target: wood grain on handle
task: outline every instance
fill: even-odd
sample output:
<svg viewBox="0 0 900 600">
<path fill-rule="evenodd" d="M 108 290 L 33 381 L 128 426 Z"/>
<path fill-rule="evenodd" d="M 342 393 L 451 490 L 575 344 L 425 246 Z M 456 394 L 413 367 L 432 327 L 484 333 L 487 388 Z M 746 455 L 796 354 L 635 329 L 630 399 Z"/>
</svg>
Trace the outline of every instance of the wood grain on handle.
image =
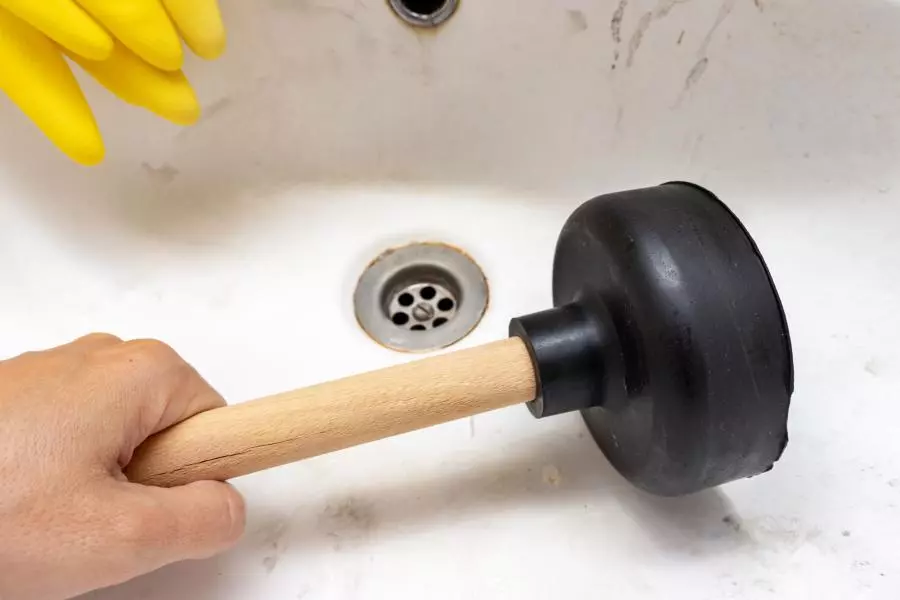
<svg viewBox="0 0 900 600">
<path fill-rule="evenodd" d="M 225 480 L 291 462 L 535 399 L 536 385 L 532 362 L 524 345 L 517 337 L 503 341 L 422 360 L 311 387 L 201 413 L 150 438 L 138 448 L 126 471 L 130 481 L 159 486 L 176 486 L 200 480 Z"/>
</svg>

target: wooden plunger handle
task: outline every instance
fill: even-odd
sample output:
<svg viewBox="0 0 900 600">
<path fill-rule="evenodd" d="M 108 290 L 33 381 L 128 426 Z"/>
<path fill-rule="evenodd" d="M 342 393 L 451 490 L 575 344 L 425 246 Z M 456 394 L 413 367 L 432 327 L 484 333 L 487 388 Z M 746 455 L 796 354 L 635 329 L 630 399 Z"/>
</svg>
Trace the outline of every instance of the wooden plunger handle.
<svg viewBox="0 0 900 600">
<path fill-rule="evenodd" d="M 130 481 L 152 485 L 170 487 L 201 480 L 225 480 L 303 459 L 504 407 L 533 400 L 536 393 L 535 375 L 529 353 L 520 339 L 511 339 L 422 360 L 307 388 L 201 413 L 153 436 L 138 448 L 125 473 Z"/>
</svg>

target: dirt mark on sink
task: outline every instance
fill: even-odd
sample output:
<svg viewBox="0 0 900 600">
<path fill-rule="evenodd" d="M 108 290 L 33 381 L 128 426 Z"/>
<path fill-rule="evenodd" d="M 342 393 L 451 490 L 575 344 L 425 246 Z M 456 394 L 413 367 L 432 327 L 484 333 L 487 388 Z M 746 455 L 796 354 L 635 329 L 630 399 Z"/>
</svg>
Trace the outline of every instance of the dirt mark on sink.
<svg viewBox="0 0 900 600">
<path fill-rule="evenodd" d="M 355 498 L 347 498 L 341 501 L 329 503 L 325 508 L 319 519 L 319 526 L 332 541 L 332 546 L 335 551 L 340 551 L 358 544 L 364 541 L 378 525 L 373 506 L 368 502 Z"/>
<path fill-rule="evenodd" d="M 574 33 L 579 33 L 588 29 L 588 23 L 584 12 L 577 10 L 568 10 L 567 13 L 572 31 Z"/>
<path fill-rule="evenodd" d="M 142 162 L 141 167 L 151 181 L 156 184 L 165 185 L 171 184 L 180 174 L 180 170 L 167 163 L 165 163 L 158 167 L 156 167 L 146 162 Z"/>
<path fill-rule="evenodd" d="M 627 42 L 625 50 L 625 65 L 629 68 L 634 65 L 647 34 L 653 25 L 669 16 L 676 7 L 689 3 L 693 0 L 658 0 L 657 6 L 641 15 Z M 685 86 L 689 88 L 697 83 L 709 61 L 708 49 L 718 30 L 734 9 L 738 0 L 723 0 L 715 20 L 705 36 L 698 51 L 698 61 L 686 78 Z M 620 47 L 623 41 L 622 28 L 630 0 L 620 0 L 610 20 L 610 31 L 615 44 L 613 69 L 617 68 L 622 52 Z M 762 0 L 752 0 L 759 10 L 763 10 Z M 683 33 L 678 40 L 679 46 L 683 38 Z"/>
<path fill-rule="evenodd" d="M 703 40 L 698 51 L 698 60 L 686 75 L 682 90 L 676 102 L 675 107 L 679 106 L 684 98 L 692 89 L 696 87 L 706 72 L 710 62 L 709 55 L 709 47 L 722 25 L 734 11 L 736 4 L 738 0 L 723 0 L 716 17 L 714 21 Z"/>
<path fill-rule="evenodd" d="M 622 40 L 621 31 L 622 22 L 629 0 L 620 0 L 620 1 L 611 19 L 610 26 L 612 38 L 616 44 L 620 44 Z"/>
<path fill-rule="evenodd" d="M 267 574 L 271 574 L 277 566 L 281 557 L 287 548 L 286 535 L 290 528 L 289 522 L 282 520 L 275 520 L 264 524 L 257 529 L 255 533 L 259 540 L 259 544 L 265 551 L 261 564 Z"/>
<path fill-rule="evenodd" d="M 647 32 L 653 23 L 666 18 L 676 6 L 690 2 L 692 0 L 659 0 L 658 4 L 653 10 L 649 11 L 642 15 L 628 43 L 628 50 L 626 60 L 626 66 L 630 68 L 633 64 Z"/>
</svg>

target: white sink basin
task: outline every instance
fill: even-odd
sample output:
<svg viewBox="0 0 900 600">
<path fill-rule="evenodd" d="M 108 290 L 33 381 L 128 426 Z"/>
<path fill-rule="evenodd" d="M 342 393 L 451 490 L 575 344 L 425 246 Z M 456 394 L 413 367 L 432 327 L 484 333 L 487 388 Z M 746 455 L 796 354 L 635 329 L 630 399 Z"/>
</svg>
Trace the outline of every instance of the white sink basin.
<svg viewBox="0 0 900 600">
<path fill-rule="evenodd" d="M 238 549 L 215 560 L 179 565 L 91 597 L 98 599 L 500 598 L 888 598 L 900 590 L 900 445 L 900 360 L 894 346 L 900 337 L 900 201 L 900 7 L 886 0 L 739 0 L 463 1 L 457 14 L 437 31 L 416 31 L 398 21 L 383 0 L 224 0 L 231 49 L 223 61 L 188 66 L 206 110 L 201 124 L 183 131 L 117 102 L 89 83 L 110 156 L 95 170 L 70 165 L 0 98 L 0 256 L 4 257 L 0 314 L 0 356 L 53 345 L 96 330 L 169 341 L 233 403 L 409 359 L 369 341 L 354 321 L 351 293 L 362 268 L 384 248 L 414 239 L 458 244 L 479 261 L 491 283 L 491 307 L 481 325 L 459 347 L 504 337 L 509 317 L 550 306 L 551 256 L 560 225 L 578 204 L 594 195 L 676 179 L 696 181 L 720 195 L 745 222 L 766 256 L 784 301 L 794 339 L 797 377 L 787 454 L 771 473 L 689 498 L 659 501 L 635 491 L 608 467 L 576 414 L 537 422 L 524 408 L 504 410 L 236 480 L 249 502 L 248 534 Z"/>
</svg>

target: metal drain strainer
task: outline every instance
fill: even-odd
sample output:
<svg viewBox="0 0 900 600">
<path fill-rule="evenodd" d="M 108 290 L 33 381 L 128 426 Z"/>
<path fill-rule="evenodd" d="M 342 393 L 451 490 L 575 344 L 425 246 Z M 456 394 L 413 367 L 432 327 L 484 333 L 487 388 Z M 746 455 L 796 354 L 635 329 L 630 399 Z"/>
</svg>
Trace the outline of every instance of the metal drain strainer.
<svg viewBox="0 0 900 600">
<path fill-rule="evenodd" d="M 377 342 L 395 350 L 418 352 L 442 348 L 457 342 L 471 332 L 481 319 L 488 305 L 488 285 L 483 272 L 471 258 L 456 248 L 441 243 L 417 243 L 386 251 L 372 262 L 360 277 L 354 296 L 356 316 L 363 329 Z"/>
</svg>

